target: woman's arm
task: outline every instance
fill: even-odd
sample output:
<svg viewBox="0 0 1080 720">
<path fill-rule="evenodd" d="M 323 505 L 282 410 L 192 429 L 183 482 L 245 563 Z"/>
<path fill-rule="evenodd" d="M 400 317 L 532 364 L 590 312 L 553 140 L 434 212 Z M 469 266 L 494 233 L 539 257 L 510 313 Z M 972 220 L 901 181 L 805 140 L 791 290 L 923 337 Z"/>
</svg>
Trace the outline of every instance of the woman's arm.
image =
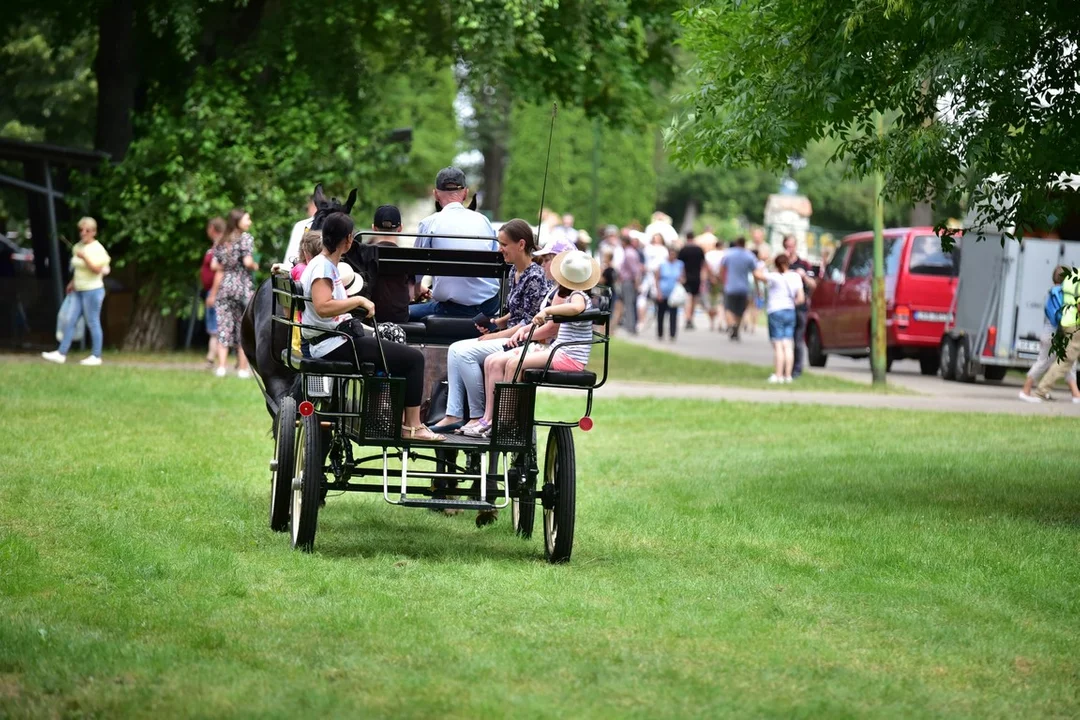
<svg viewBox="0 0 1080 720">
<path fill-rule="evenodd" d="M 312 304 L 317 314 L 323 318 L 330 318 L 340 314 L 346 313 L 358 308 L 363 308 L 370 314 L 374 314 L 374 306 L 372 302 L 361 296 L 350 297 L 344 300 L 337 300 L 332 297 L 333 291 L 332 281 L 328 278 L 317 278 L 312 282 L 311 291 Z"/>
<path fill-rule="evenodd" d="M 766 281 L 766 269 L 762 266 L 758 266 L 753 270 L 752 274 L 755 280 L 763 282 Z"/>
<path fill-rule="evenodd" d="M 99 265 L 91 261 L 87 256 L 83 249 L 84 248 L 78 248 L 75 253 L 76 256 L 81 259 L 88 269 L 95 274 L 101 274 L 107 265 L 107 262 Z"/>
<path fill-rule="evenodd" d="M 206 306 L 211 307 L 215 305 L 216 300 L 216 296 L 221 284 L 223 276 L 223 271 L 219 266 L 216 270 L 211 288 L 208 293 L 206 300 Z"/>
<path fill-rule="evenodd" d="M 244 255 L 242 262 L 244 267 L 250 271 L 254 271 L 258 269 L 258 264 L 256 263 L 251 255 Z"/>
</svg>

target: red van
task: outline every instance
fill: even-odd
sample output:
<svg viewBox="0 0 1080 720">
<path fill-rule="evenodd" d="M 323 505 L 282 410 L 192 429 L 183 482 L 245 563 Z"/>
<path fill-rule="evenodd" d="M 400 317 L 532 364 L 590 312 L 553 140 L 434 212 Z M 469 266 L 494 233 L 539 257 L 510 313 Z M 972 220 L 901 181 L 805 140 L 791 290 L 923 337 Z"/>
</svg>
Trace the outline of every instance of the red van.
<svg viewBox="0 0 1080 720">
<path fill-rule="evenodd" d="M 937 374 L 940 363 L 939 346 L 952 306 L 957 283 L 959 264 L 959 246 L 951 252 L 944 251 L 940 240 L 931 227 L 885 229 L 884 238 L 888 359 L 889 366 L 895 359 L 918 358 L 923 375 Z M 869 356 L 873 251 L 873 232 L 864 232 L 844 237 L 824 271 L 812 296 L 806 334 L 809 365 L 823 368 L 829 354 L 862 357 Z"/>
</svg>

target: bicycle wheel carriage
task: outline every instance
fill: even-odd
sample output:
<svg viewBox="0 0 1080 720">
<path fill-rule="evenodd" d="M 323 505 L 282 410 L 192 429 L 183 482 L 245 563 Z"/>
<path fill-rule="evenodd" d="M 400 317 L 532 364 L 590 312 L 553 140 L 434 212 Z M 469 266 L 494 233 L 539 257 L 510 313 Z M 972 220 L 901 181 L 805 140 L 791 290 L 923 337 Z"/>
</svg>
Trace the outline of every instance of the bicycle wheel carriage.
<svg viewBox="0 0 1080 720">
<path fill-rule="evenodd" d="M 515 372 L 515 381 L 496 384 L 491 436 L 479 438 L 447 434 L 443 443 L 402 438 L 405 379 L 376 372 L 374 365 L 304 358 L 288 346 L 293 329 L 305 327 L 294 319 L 306 300 L 299 285 L 286 276 L 273 277 L 274 323 L 288 332 L 274 332 L 274 356 L 300 376 L 300 398 L 281 399 L 271 471 L 270 527 L 278 531 L 289 530 L 294 548 L 313 550 L 319 510 L 329 491 L 381 493 L 387 503 L 403 507 L 482 510 L 511 508 L 513 530 L 524 539 L 532 536 L 537 501 L 542 508 L 546 558 L 553 563 L 568 561 L 572 552 L 576 506 L 576 466 L 572 428 L 590 429 L 593 392 L 607 381 L 611 300 L 608 288 L 595 289 L 593 307 L 582 315 L 553 321 L 592 321 L 592 339 L 577 344 L 602 345 L 603 373 L 554 371 L 547 367 Z M 374 258 L 364 283 L 377 283 L 380 276 L 420 275 L 499 278 L 504 298 L 509 267 L 498 252 L 369 246 Z M 434 317 L 403 324 L 408 344 L 444 351 L 453 341 L 479 337 L 471 319 Z M 585 414 L 577 421 L 536 419 L 535 397 L 539 387 L 569 388 L 586 392 Z M 550 428 L 541 464 L 537 447 L 537 427 Z M 384 233 L 364 232 L 361 236 L 378 236 Z"/>
</svg>

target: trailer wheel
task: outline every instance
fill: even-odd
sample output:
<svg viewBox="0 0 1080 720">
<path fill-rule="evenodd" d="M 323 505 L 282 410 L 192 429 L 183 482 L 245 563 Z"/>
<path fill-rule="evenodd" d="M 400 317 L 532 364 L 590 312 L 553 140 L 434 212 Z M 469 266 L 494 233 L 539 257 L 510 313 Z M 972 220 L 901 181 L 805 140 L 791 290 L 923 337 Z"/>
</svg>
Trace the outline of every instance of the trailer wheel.
<svg viewBox="0 0 1080 720">
<path fill-rule="evenodd" d="M 1004 366 L 984 366 L 983 370 L 984 378 L 988 381 L 995 382 L 999 382 L 1005 378 L 1008 368 Z"/>
<path fill-rule="evenodd" d="M 969 383 L 974 382 L 975 378 L 972 368 L 970 345 L 968 338 L 965 336 L 956 340 L 955 362 L 955 379 L 960 382 Z"/>
<path fill-rule="evenodd" d="M 951 336 L 947 335 L 942 338 L 939 348 L 939 364 L 941 377 L 947 381 L 956 380 L 956 366 L 955 362 L 956 346 L 956 340 Z"/>
</svg>

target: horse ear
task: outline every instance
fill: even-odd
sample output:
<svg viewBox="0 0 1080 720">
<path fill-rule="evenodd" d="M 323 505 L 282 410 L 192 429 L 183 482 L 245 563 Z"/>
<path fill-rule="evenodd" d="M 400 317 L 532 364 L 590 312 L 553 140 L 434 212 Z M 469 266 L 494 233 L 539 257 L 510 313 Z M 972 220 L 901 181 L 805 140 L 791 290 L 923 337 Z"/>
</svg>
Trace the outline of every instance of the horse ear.
<svg viewBox="0 0 1080 720">
<path fill-rule="evenodd" d="M 477 196 L 474 194 L 468 207 L 469 210 L 475 211 L 477 208 Z"/>
<path fill-rule="evenodd" d="M 321 209 L 326 204 L 326 200 L 321 183 L 317 183 L 313 192 L 312 199 L 316 207 Z"/>
<path fill-rule="evenodd" d="M 357 190 L 358 189 L 354 188 L 349 195 L 347 200 L 344 206 L 344 210 L 345 214 L 350 214 L 352 208 L 356 200 L 357 196 Z"/>
</svg>

